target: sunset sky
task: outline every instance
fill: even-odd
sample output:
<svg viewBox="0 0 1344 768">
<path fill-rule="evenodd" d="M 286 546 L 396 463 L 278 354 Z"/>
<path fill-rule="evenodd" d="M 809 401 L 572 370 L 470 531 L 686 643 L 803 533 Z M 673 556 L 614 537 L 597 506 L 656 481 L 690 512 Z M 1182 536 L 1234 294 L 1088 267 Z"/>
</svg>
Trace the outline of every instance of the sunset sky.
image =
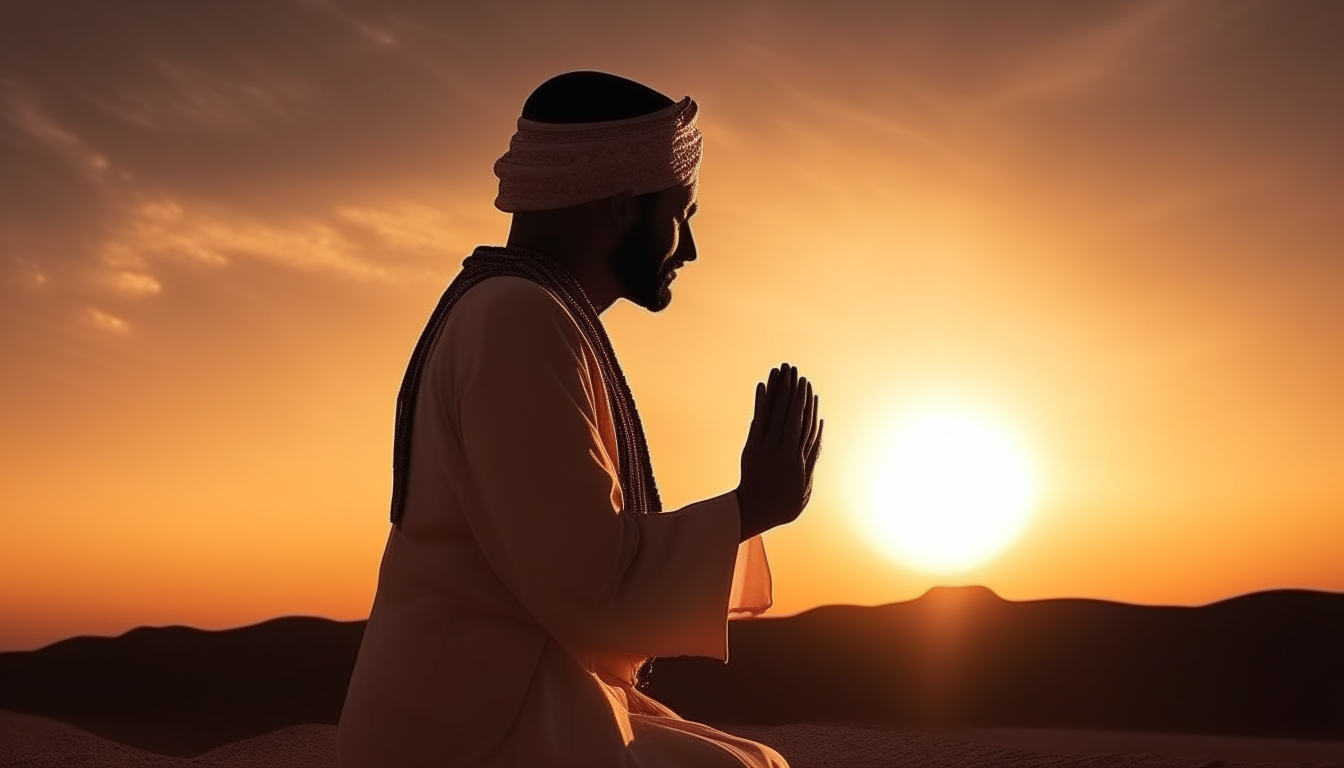
<svg viewBox="0 0 1344 768">
<path fill-rule="evenodd" d="M 605 316 L 642 411 L 664 500 L 675 506 L 733 488 L 756 381 L 782 359 L 797 363 L 821 393 L 828 434 L 811 507 L 797 525 L 768 534 L 779 614 L 827 603 L 872 604 L 912 598 L 937 584 L 985 584 L 1009 599 L 1073 596 L 1187 605 L 1278 586 L 1344 590 L 1344 28 L 1344 4 L 1333 2 L 677 2 L 234 2 L 8 0 L 0 8 L 0 649 L 32 648 L 72 634 L 114 634 L 144 623 L 229 627 L 293 612 L 351 619 L 366 615 L 387 530 L 393 404 L 405 361 L 428 312 L 473 245 L 503 241 L 509 217 L 493 209 L 493 165 L 530 90 L 552 74 L 579 67 L 613 71 L 699 102 L 706 149 L 696 233 L 701 259 L 681 272 L 671 310 L 654 316 L 622 303 Z M 1040 505 L 1019 540 L 996 560 L 966 572 L 931 576 L 887 559 L 864 540 L 866 468 L 894 423 L 931 402 L 982 415 L 1015 435 L 1040 476 Z"/>
</svg>

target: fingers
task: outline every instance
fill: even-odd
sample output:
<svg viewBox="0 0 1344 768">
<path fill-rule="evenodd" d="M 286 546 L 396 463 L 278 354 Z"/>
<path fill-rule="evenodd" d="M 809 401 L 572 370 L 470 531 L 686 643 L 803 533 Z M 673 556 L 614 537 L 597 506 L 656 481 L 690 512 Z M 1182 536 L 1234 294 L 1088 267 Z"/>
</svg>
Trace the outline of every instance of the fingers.
<svg viewBox="0 0 1344 768">
<path fill-rule="evenodd" d="M 765 442 L 797 450 L 804 455 L 809 451 L 817 425 L 819 402 L 813 391 L 811 383 L 800 375 L 798 368 L 787 363 L 783 363 L 778 367 L 771 370 L 765 388 L 765 402 L 758 407 L 756 418 L 764 417 L 763 430 L 760 436 Z"/>
<path fill-rule="evenodd" d="M 783 362 L 780 367 L 771 371 L 772 397 L 770 418 L 766 436 L 767 442 L 776 443 L 784 438 L 793 392 L 796 385 L 797 370 L 788 364 Z"/>
<path fill-rule="evenodd" d="M 764 392 L 760 401 L 760 408 L 757 412 L 757 417 L 761 420 L 759 435 L 761 441 L 768 441 L 773 433 L 772 424 L 774 416 L 774 404 L 777 399 L 778 383 L 780 372 L 778 368 L 773 368 L 769 373 L 764 384 Z"/>
<path fill-rule="evenodd" d="M 789 380 L 792 385 L 789 392 L 789 411 L 784 423 L 784 433 L 781 437 L 781 445 L 801 453 L 804 430 L 806 406 L 812 397 L 812 388 L 806 379 L 798 376 L 798 369 L 790 369 L 790 375 Z"/>
<path fill-rule="evenodd" d="M 800 449 L 805 457 L 809 454 L 818 430 L 819 408 L 819 399 L 817 395 L 813 394 L 810 382 L 808 388 L 808 395 L 807 410 L 804 416 L 804 426 L 805 430 L 801 440 Z"/>
<path fill-rule="evenodd" d="M 794 387 L 791 393 L 788 415 L 786 422 L 787 436 L 787 444 L 791 447 L 800 447 L 803 430 L 803 419 L 807 398 L 807 382 L 805 378 L 794 381 Z"/>
<path fill-rule="evenodd" d="M 823 418 L 819 423 L 816 432 L 815 437 L 809 448 L 805 458 L 806 474 L 810 479 L 820 454 L 822 445 L 822 438 L 825 422 Z"/>
<path fill-rule="evenodd" d="M 798 368 L 787 363 L 782 364 L 771 370 L 764 385 L 758 385 L 750 439 L 795 449 L 805 456 L 810 453 L 819 431 L 819 398 L 815 395 L 811 382 L 800 374 Z"/>
<path fill-rule="evenodd" d="M 799 383 L 798 399 L 800 403 L 796 444 L 799 455 L 804 457 L 810 444 L 811 434 L 815 427 L 816 411 L 815 413 L 816 400 L 811 383 L 804 376 Z"/>
</svg>

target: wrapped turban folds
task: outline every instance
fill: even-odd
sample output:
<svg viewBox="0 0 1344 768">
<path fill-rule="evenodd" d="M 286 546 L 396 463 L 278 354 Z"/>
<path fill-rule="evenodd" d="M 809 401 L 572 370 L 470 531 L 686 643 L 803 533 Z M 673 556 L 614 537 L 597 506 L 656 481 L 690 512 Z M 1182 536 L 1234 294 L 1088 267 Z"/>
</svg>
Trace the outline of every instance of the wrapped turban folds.
<svg viewBox="0 0 1344 768">
<path fill-rule="evenodd" d="M 544 123 L 520 118 L 508 151 L 495 163 L 494 171 L 500 182 L 495 205 L 499 210 L 511 213 L 562 208 L 608 197 L 626 190 L 638 196 L 680 185 L 697 186 L 702 154 L 702 135 L 696 124 L 698 105 L 688 96 L 680 102 L 648 115 L 614 121 L 570 124 Z"/>
</svg>

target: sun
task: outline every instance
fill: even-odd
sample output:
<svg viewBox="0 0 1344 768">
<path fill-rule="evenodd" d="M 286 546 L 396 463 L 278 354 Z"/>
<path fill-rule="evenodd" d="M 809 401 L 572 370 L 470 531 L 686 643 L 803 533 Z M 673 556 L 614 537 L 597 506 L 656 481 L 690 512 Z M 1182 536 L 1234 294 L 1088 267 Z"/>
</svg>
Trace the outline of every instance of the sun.
<svg viewBox="0 0 1344 768">
<path fill-rule="evenodd" d="M 983 565 L 1008 549 L 1026 528 L 1037 501 L 1037 479 L 1027 453 L 1009 432 L 983 416 L 946 408 L 921 410 L 900 422 L 877 453 L 872 472 L 869 499 L 859 521 L 867 539 L 882 554 L 904 566 L 929 573 L 947 574 L 965 571 Z"/>
</svg>

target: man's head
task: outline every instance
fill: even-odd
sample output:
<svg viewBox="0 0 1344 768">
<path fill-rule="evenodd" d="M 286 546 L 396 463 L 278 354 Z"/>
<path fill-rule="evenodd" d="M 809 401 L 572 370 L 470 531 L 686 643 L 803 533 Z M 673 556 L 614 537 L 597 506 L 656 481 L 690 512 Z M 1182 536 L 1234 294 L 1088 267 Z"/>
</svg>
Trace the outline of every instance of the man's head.
<svg viewBox="0 0 1344 768">
<path fill-rule="evenodd" d="M 701 135 L 695 125 L 696 105 L 688 98 L 679 103 L 637 82 L 602 72 L 569 72 L 546 81 L 527 98 L 510 150 L 495 166 L 501 183 L 497 207 L 514 214 L 509 243 L 530 244 L 575 268 L 575 259 L 599 257 L 617 283 L 612 299 L 623 297 L 654 312 L 666 308 L 671 300 L 670 286 L 677 268 L 697 257 L 688 219 L 696 212 Z"/>
</svg>

